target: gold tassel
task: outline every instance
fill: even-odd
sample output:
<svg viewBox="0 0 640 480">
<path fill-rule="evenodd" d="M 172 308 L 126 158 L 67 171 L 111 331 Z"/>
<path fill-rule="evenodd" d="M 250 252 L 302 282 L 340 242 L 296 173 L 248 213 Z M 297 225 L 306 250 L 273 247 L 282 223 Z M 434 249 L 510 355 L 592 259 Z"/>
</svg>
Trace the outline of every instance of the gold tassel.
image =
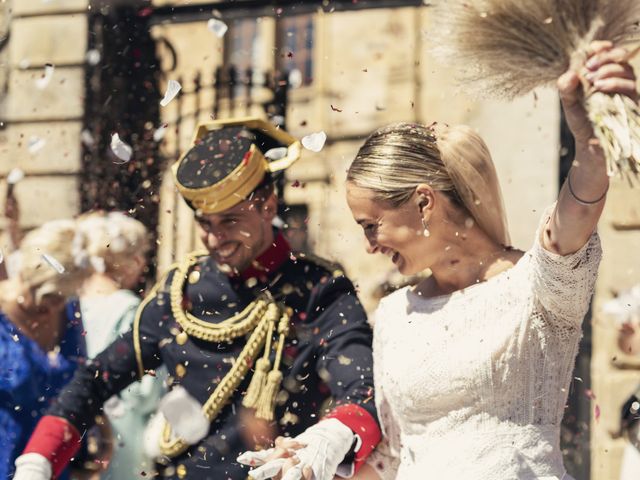
<svg viewBox="0 0 640 480">
<path fill-rule="evenodd" d="M 266 384 L 262 390 L 256 411 L 256 417 L 262 419 L 273 422 L 276 398 L 280 390 L 281 383 L 284 375 L 278 370 L 273 369 L 268 375 Z"/>
<path fill-rule="evenodd" d="M 275 325 L 275 317 L 269 318 L 269 324 L 266 339 L 263 357 L 257 360 L 252 378 L 242 403 L 245 408 L 256 408 L 260 400 L 261 393 L 265 385 L 267 379 L 267 375 L 271 367 L 269 358 L 271 353 L 273 332 Z"/>
<path fill-rule="evenodd" d="M 267 379 L 267 375 L 271 367 L 270 363 L 268 358 L 262 357 L 257 360 L 255 370 L 250 383 L 243 400 L 242 405 L 248 408 L 255 408 L 257 405 L 262 391 Z"/>
<path fill-rule="evenodd" d="M 285 338 L 289 330 L 289 317 L 288 312 L 283 312 L 278 325 L 278 331 L 279 335 L 278 344 L 276 348 L 276 356 L 274 362 L 272 371 L 268 375 L 266 384 L 261 393 L 256 412 L 256 417 L 269 421 L 273 421 L 276 400 L 283 379 L 283 375 L 279 370 L 284 347 Z"/>
</svg>

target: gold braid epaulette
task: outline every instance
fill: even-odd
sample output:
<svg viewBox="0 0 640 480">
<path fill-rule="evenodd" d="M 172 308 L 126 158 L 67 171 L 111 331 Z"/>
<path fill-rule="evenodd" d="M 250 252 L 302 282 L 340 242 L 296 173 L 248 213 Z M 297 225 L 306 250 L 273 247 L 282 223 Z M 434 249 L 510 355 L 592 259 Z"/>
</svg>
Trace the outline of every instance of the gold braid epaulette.
<svg viewBox="0 0 640 480">
<path fill-rule="evenodd" d="M 276 324 L 288 324 L 289 316 L 284 310 L 268 296 L 262 296 L 253 301 L 241 312 L 228 319 L 216 324 L 204 321 L 185 311 L 183 307 L 183 288 L 191 268 L 198 260 L 199 254 L 194 253 L 188 256 L 184 262 L 177 267 L 171 282 L 170 289 L 171 310 L 177 322 L 183 330 L 179 335 L 186 335 L 210 342 L 228 342 L 252 332 L 230 370 L 219 383 L 209 398 L 202 407 L 203 413 L 211 423 L 215 420 L 245 377 L 265 344 L 270 337 Z M 165 422 L 159 445 L 162 454 L 173 458 L 188 449 L 190 445 L 178 437 L 173 436 L 170 425 Z M 272 402 L 267 402 L 273 416 Z M 287 331 L 284 325 L 280 330 Z M 283 350 L 280 344 L 278 350 Z"/>
</svg>

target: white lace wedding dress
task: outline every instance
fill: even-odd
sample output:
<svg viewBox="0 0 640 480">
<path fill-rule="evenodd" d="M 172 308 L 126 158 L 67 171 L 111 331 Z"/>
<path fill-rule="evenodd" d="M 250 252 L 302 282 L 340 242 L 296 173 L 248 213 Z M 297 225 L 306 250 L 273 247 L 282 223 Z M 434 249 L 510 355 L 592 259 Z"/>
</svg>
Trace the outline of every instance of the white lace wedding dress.
<svg viewBox="0 0 640 480">
<path fill-rule="evenodd" d="M 452 294 L 433 298 L 422 298 L 406 287 L 383 299 L 374 315 L 374 365 L 377 405 L 385 439 L 368 461 L 384 479 L 414 480 L 566 480 L 571 478 L 565 471 L 559 446 L 560 428 L 581 333 L 581 322 L 588 309 L 602 252 L 596 232 L 577 253 L 565 256 L 554 255 L 542 247 L 537 232 L 535 245 L 510 269 L 482 283 Z"/>
</svg>

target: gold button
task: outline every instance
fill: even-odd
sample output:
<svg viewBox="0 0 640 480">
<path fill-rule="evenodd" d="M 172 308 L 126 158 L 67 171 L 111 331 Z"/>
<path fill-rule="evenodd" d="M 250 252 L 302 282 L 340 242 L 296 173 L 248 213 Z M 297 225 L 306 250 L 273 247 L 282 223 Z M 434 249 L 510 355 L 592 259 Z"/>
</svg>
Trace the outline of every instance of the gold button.
<svg viewBox="0 0 640 480">
<path fill-rule="evenodd" d="M 188 340 L 188 336 L 186 332 L 182 331 L 176 335 L 176 341 L 178 345 L 184 345 Z"/>
<path fill-rule="evenodd" d="M 187 470 L 185 466 L 183 464 L 179 464 L 176 471 L 178 477 L 181 478 L 185 478 L 187 474 Z"/>
<path fill-rule="evenodd" d="M 181 364 L 177 364 L 176 367 L 176 375 L 179 377 L 183 377 L 186 373 L 186 368 L 185 366 Z"/>
<path fill-rule="evenodd" d="M 193 270 L 188 276 L 188 281 L 190 284 L 194 284 L 198 282 L 200 279 L 200 271 L 198 270 Z"/>
</svg>

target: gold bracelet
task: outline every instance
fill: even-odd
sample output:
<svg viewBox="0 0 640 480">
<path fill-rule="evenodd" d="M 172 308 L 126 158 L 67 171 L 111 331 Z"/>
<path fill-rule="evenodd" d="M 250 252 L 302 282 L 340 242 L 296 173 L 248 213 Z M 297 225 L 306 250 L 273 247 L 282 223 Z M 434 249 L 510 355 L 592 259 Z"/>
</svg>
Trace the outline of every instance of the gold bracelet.
<svg viewBox="0 0 640 480">
<path fill-rule="evenodd" d="M 587 201 L 580 198 L 576 195 L 572 187 L 571 180 L 571 169 L 567 175 L 567 180 L 568 188 L 570 193 L 577 202 L 585 206 L 590 206 L 596 204 L 600 202 L 604 199 L 608 192 L 609 188 L 608 185 L 603 194 L 597 199 L 592 201 Z"/>
</svg>

